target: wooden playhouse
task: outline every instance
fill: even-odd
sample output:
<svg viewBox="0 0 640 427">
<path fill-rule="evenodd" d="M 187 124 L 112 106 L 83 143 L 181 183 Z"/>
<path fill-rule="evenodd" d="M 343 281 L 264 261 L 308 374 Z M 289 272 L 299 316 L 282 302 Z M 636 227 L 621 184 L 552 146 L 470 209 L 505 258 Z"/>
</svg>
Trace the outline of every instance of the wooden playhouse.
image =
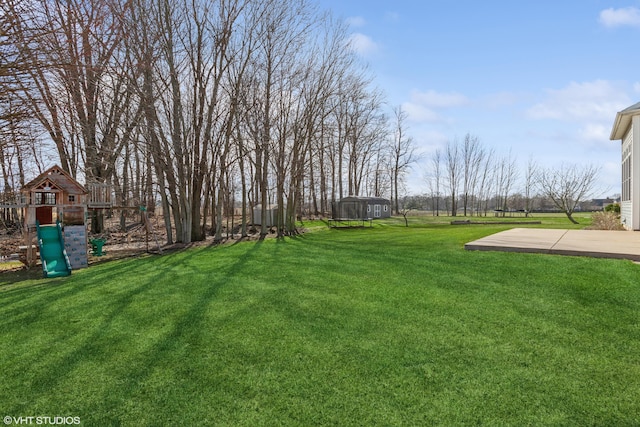
<svg viewBox="0 0 640 427">
<path fill-rule="evenodd" d="M 110 187 L 103 184 L 89 184 L 88 188 L 82 185 L 56 164 L 25 185 L 21 190 L 21 206 L 24 212 L 26 259 L 28 265 L 35 263 L 35 248 L 32 243 L 37 228 L 36 224 L 44 226 L 60 223 L 63 243 L 70 262 L 70 268 L 76 269 L 88 266 L 87 245 L 87 232 L 85 224 L 89 209 L 103 209 L 111 207 L 111 194 Z"/>
</svg>

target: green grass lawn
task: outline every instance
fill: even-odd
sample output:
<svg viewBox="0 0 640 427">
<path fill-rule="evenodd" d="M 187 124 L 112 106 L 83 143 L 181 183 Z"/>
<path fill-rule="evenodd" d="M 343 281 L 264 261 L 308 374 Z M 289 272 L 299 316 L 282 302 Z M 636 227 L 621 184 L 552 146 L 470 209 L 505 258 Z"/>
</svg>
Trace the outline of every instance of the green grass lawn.
<svg viewBox="0 0 640 427">
<path fill-rule="evenodd" d="M 412 217 L 409 229 L 402 218 L 394 218 L 363 229 L 328 229 L 319 222 L 305 224 L 313 231 L 296 238 L 243 243 L 105 263 L 81 270 L 66 278 L 46 280 L 0 273 L 0 416 L 78 416 L 84 425 L 227 425 L 231 426 L 388 425 L 640 425 L 640 266 L 626 261 L 528 254 L 463 251 L 467 242 L 510 227 L 505 225 L 449 226 L 447 221 Z M 548 219 L 546 226 L 568 226 L 568 221 Z"/>
</svg>

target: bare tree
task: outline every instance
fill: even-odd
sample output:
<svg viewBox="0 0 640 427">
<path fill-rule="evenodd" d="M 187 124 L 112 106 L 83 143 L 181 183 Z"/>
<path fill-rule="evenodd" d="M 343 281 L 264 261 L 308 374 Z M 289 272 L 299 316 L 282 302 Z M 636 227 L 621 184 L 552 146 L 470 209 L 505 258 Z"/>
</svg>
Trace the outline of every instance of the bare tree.
<svg viewBox="0 0 640 427">
<path fill-rule="evenodd" d="M 393 185 L 392 186 L 395 212 L 400 214 L 399 207 L 398 197 L 399 195 L 398 184 L 401 177 L 407 170 L 417 159 L 415 152 L 415 148 L 412 137 L 407 135 L 406 121 L 408 116 L 401 106 L 393 108 L 393 138 L 391 148 L 391 160 Z"/>
<path fill-rule="evenodd" d="M 524 182 L 524 188 L 525 216 L 528 217 L 532 209 L 533 199 L 533 194 L 537 174 L 538 166 L 534 159 L 530 157 L 525 171 Z"/>
<path fill-rule="evenodd" d="M 551 200 L 556 207 L 565 213 L 568 219 L 575 224 L 579 224 L 573 217 L 573 213 L 580 203 L 591 196 L 599 176 L 600 169 L 593 165 L 564 164 L 557 168 L 540 169 L 538 176 L 538 182 L 542 193 Z"/>
<path fill-rule="evenodd" d="M 460 183 L 462 176 L 461 154 L 458 142 L 456 140 L 447 142 L 444 154 L 444 158 L 446 171 L 446 180 L 451 200 L 451 216 L 457 216 L 457 200 Z"/>
<path fill-rule="evenodd" d="M 50 139 L 55 145 L 59 157 L 58 161 L 64 169 L 75 174 L 78 159 L 77 152 L 67 143 L 73 140 L 65 134 L 64 108 L 58 108 L 57 99 L 62 103 L 69 97 L 62 96 L 53 83 L 47 79 L 52 75 L 47 72 L 49 65 L 45 57 L 51 48 L 50 44 L 43 41 L 50 31 L 45 20 L 41 22 L 37 18 L 42 12 L 37 3 L 30 0 L 9 0 L 0 4 L 3 18 L 2 27 L 2 48 L 3 78 L 2 93 L 7 94 L 9 89 L 13 94 L 18 94 L 29 111 L 30 116 L 41 122 Z"/>
<path fill-rule="evenodd" d="M 488 202 L 493 190 L 494 181 L 493 176 L 495 172 L 494 167 L 495 160 L 494 159 L 494 152 L 492 149 L 485 152 L 484 159 L 480 165 L 478 165 L 480 171 L 478 174 L 477 186 L 476 209 L 478 215 L 482 214 L 486 215 L 488 208 Z"/>
<path fill-rule="evenodd" d="M 380 180 L 376 189 L 376 173 L 380 179 L 382 173 L 389 168 L 388 157 L 381 152 L 386 140 L 388 129 L 386 116 L 382 113 L 383 97 L 379 89 L 371 86 L 372 78 L 365 73 L 349 70 L 339 79 L 336 93 L 331 102 L 332 120 L 326 127 L 331 130 L 326 146 L 331 165 L 332 201 L 337 197 L 341 198 L 346 195 L 344 189 L 346 184 L 348 195 L 362 195 L 379 191 L 381 187 Z M 371 184 L 372 188 L 368 187 L 367 183 Z"/>
<path fill-rule="evenodd" d="M 307 71 L 310 75 L 304 87 L 305 122 L 304 126 L 307 140 L 309 190 L 314 214 L 328 211 L 328 182 L 330 182 L 328 163 L 335 163 L 327 159 L 327 152 L 330 148 L 331 133 L 334 102 L 345 76 L 349 74 L 355 62 L 355 53 L 343 47 L 348 39 L 347 28 L 342 20 L 334 20 L 331 15 L 323 15 L 323 21 L 325 25 L 321 33 L 316 37 L 314 47 L 308 57 L 309 66 Z M 380 187 L 380 179 L 374 185 L 376 192 Z M 320 196 L 320 203 L 318 207 L 317 192 Z M 315 188 L 318 181 L 318 189 Z"/>
<path fill-rule="evenodd" d="M 292 138 L 294 127 L 294 117 L 298 94 L 297 86 L 304 72 L 301 59 L 310 29 L 315 25 L 312 5 L 306 1 L 276 0 L 264 1 L 264 8 L 257 25 L 258 43 L 254 64 L 253 95 L 253 135 L 255 146 L 256 186 L 259 190 L 259 197 L 262 208 L 261 215 L 263 219 L 260 232 L 263 237 L 268 233 L 267 220 L 267 207 L 270 201 L 270 177 L 275 177 L 275 196 L 277 203 L 278 214 L 276 219 L 279 236 L 283 234 L 285 218 L 285 190 L 293 148 L 300 150 L 300 145 L 289 146 L 292 141 L 298 144 L 302 141 Z"/>
<path fill-rule="evenodd" d="M 230 48 L 232 35 L 244 5 L 241 0 L 207 1 L 193 3 L 188 1 L 165 1 L 147 3 L 148 12 L 154 19 L 144 21 L 152 28 L 138 30 L 141 35 L 147 35 L 153 43 L 139 43 L 144 50 L 139 55 L 146 65 L 142 86 L 143 102 L 156 173 L 163 186 L 164 198 L 170 203 L 177 240 L 186 243 L 204 238 L 203 197 L 206 187 L 209 194 L 216 194 L 205 184 L 216 177 L 223 188 L 227 172 L 213 167 L 227 166 L 225 157 L 229 152 L 229 140 L 234 124 L 229 103 L 222 90 L 229 66 L 235 57 Z M 222 203 L 222 197 L 218 197 L 218 202 Z"/>
<path fill-rule="evenodd" d="M 23 0 L 9 1 L 0 4 L 0 161 L 2 165 L 2 197 L 5 202 L 12 203 L 17 197 L 17 189 L 25 184 L 25 162 L 33 163 L 33 159 L 31 155 L 34 151 L 37 139 L 34 135 L 34 129 L 32 117 L 28 107 L 20 96 L 20 88 L 28 85 L 28 73 L 23 59 L 14 42 L 20 31 L 18 18 L 23 7 L 28 7 Z"/>
<path fill-rule="evenodd" d="M 383 94 L 376 88 L 371 89 L 367 86 L 365 81 L 360 81 L 360 85 L 356 86 L 354 91 L 348 93 L 346 113 L 343 117 L 346 123 L 347 158 L 348 176 L 347 180 L 349 195 L 361 195 L 362 186 L 367 171 L 376 171 L 370 167 L 377 151 L 385 141 L 387 134 L 387 119 L 382 112 Z"/>
<path fill-rule="evenodd" d="M 463 162 L 463 189 L 462 199 L 464 216 L 467 216 L 469 206 L 470 202 L 470 198 L 473 198 L 480 169 L 485 153 L 481 145 L 478 137 L 467 133 L 464 138 L 461 155 Z"/>
<path fill-rule="evenodd" d="M 502 211 L 504 216 L 506 210 L 508 209 L 508 203 L 510 194 L 518 178 L 518 172 L 516 160 L 512 155 L 510 151 L 509 154 L 501 159 L 496 166 L 496 187 L 497 205 Z"/>
<path fill-rule="evenodd" d="M 279 206 L 278 233 L 295 232 L 295 221 L 307 199 L 318 211 L 317 191 L 320 195 L 320 210 L 326 212 L 330 193 L 366 194 L 388 192 L 391 182 L 397 199 L 402 173 L 413 157 L 412 150 L 398 144 L 394 163 L 385 144 L 389 127 L 381 108 L 385 101 L 349 45 L 345 26 L 317 13 L 314 4 L 305 0 L 7 0 L 1 4 L 0 61 L 0 114 L 19 112 L 27 106 L 28 119 L 35 121 L 56 148 L 57 161 L 69 173 L 115 185 L 119 204 L 142 203 L 150 210 L 155 205 L 154 190 L 160 196 L 168 242 L 202 240 L 210 217 L 217 239 L 222 237 L 223 216 L 231 216 L 234 200 L 243 200 L 242 236 L 246 236 L 246 209 L 261 201 L 264 209 L 275 200 Z M 38 167 L 43 163 L 42 153 L 22 145 L 1 147 L 4 184 L 14 186 L 16 164 L 20 182 L 24 182 L 23 162 L 31 152 Z M 2 66 L 14 58 L 20 59 L 24 79 L 13 78 L 21 103 L 11 101 Z M 0 122 L 0 127 L 16 137 L 20 122 L 13 120 Z M 33 141 L 32 130 L 25 138 Z M 407 142 L 403 134 L 396 141 Z"/>
<path fill-rule="evenodd" d="M 87 182 L 108 182 L 116 172 L 117 158 L 128 143 L 141 112 L 130 85 L 134 79 L 128 74 L 133 71 L 126 66 L 122 49 L 124 37 L 124 17 L 130 13 L 130 3 L 101 0 L 51 0 L 29 0 L 30 9 L 19 16 L 19 28 L 14 34 L 14 44 L 24 59 L 31 83 L 22 87 L 22 94 L 30 109 L 57 147 L 61 166 L 73 175 L 84 174 Z M 102 215 L 93 210 L 92 227 L 96 233 L 102 230 Z"/>
<path fill-rule="evenodd" d="M 435 216 L 439 216 L 442 181 L 442 163 L 443 157 L 441 149 L 436 149 L 433 153 L 430 160 L 431 167 L 431 171 L 427 173 L 425 178 L 429 189 L 432 201 L 432 211 Z"/>
</svg>

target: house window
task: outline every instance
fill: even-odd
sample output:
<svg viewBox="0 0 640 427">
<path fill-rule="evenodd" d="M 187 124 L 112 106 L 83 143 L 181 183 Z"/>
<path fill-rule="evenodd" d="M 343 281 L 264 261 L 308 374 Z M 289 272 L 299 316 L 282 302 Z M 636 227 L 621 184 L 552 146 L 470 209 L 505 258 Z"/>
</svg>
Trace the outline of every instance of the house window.
<svg viewBox="0 0 640 427">
<path fill-rule="evenodd" d="M 40 205 L 55 205 L 56 203 L 56 193 L 49 193 L 37 192 L 39 193 L 35 193 L 35 204 Z"/>
<path fill-rule="evenodd" d="M 631 150 L 629 146 L 623 153 L 622 170 L 622 186 L 621 201 L 627 201 L 631 200 L 631 173 L 632 169 L 631 160 Z"/>
<path fill-rule="evenodd" d="M 70 203 L 74 203 L 75 201 L 75 195 L 70 195 L 68 196 L 68 200 Z"/>
<path fill-rule="evenodd" d="M 386 212 L 388 211 L 388 205 L 384 205 L 383 209 L 385 213 Z"/>
<path fill-rule="evenodd" d="M 370 213 L 371 211 L 371 206 L 369 205 L 367 205 L 367 213 Z"/>
</svg>

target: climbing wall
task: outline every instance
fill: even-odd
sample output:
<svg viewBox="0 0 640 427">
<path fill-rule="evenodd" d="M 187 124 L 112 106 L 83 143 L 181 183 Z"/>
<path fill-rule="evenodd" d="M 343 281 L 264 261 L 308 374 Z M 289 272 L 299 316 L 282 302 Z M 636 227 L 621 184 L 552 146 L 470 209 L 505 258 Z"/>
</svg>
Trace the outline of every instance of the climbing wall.
<svg viewBox="0 0 640 427">
<path fill-rule="evenodd" d="M 71 266 L 73 270 L 88 267 L 87 231 L 84 225 L 68 225 L 64 227 L 63 235 L 64 237 L 65 248 L 70 261 Z"/>
</svg>

